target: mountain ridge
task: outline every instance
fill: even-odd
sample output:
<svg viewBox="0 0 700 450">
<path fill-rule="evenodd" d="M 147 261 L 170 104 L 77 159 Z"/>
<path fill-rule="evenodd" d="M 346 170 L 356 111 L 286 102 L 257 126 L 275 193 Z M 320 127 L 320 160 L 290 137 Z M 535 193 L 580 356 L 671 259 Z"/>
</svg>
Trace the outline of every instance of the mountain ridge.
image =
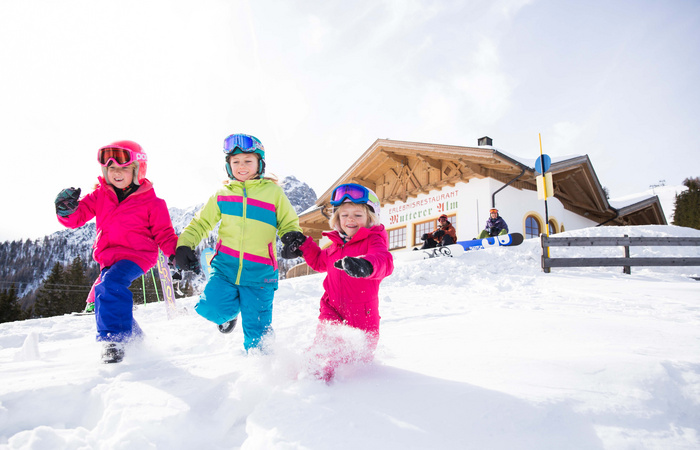
<svg viewBox="0 0 700 450">
<path fill-rule="evenodd" d="M 8 290 L 14 285 L 23 308 L 27 308 L 33 301 L 32 296 L 49 274 L 53 266 L 58 262 L 66 266 L 79 256 L 84 260 L 90 282 L 95 279 L 99 271 L 99 267 L 92 257 L 92 247 L 97 233 L 94 219 L 81 227 L 76 229 L 64 229 L 33 240 L 28 239 L 24 240 L 7 241 L 0 243 L 0 290 Z M 293 176 L 284 177 L 280 185 L 298 214 L 314 204 L 317 198 L 313 189 L 306 183 Z M 175 232 L 179 235 L 205 203 L 201 203 L 187 208 L 172 207 L 168 208 Z M 215 245 L 218 226 L 208 238 L 203 240 L 198 248 L 211 247 Z M 288 268 L 289 263 L 284 261 L 283 267 Z"/>
</svg>

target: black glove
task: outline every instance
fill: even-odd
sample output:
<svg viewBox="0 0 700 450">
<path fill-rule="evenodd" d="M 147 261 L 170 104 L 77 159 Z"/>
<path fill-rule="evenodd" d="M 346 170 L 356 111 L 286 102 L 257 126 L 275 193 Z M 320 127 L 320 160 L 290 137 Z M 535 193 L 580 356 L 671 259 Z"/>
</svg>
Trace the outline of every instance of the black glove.
<svg viewBox="0 0 700 450">
<path fill-rule="evenodd" d="M 427 233 L 425 234 L 424 234 L 421 236 L 421 240 L 425 241 L 425 240 L 429 239 L 429 235 Z"/>
<path fill-rule="evenodd" d="M 198 259 L 195 254 L 193 250 L 187 246 L 179 246 L 176 250 L 175 258 L 177 267 L 183 270 L 188 270 L 192 271 L 196 273 L 200 273 L 200 265 Z"/>
<path fill-rule="evenodd" d="M 175 255 L 171 255 L 168 259 L 168 268 L 171 272 L 171 276 L 173 280 L 180 280 L 182 279 L 182 275 L 181 270 L 177 268 L 175 261 Z"/>
<path fill-rule="evenodd" d="M 292 259 L 304 256 L 302 252 L 299 248 L 306 240 L 306 236 L 300 232 L 296 231 L 292 231 L 282 235 L 281 240 L 284 245 L 281 252 L 281 256 L 286 259 Z"/>
<path fill-rule="evenodd" d="M 357 278 L 365 278 L 371 275 L 373 271 L 373 267 L 371 263 L 364 258 L 344 257 L 334 263 L 334 267 L 345 271 L 349 276 Z"/>
<path fill-rule="evenodd" d="M 438 230 L 433 233 L 433 237 L 436 239 L 440 239 L 445 233 L 445 231 L 441 229 L 439 230 Z"/>
<path fill-rule="evenodd" d="M 492 236 L 496 236 L 500 233 L 501 229 L 497 227 L 491 227 L 489 231 L 489 235 Z"/>
<path fill-rule="evenodd" d="M 79 204 L 78 200 L 81 192 L 80 188 L 72 188 L 63 189 L 57 196 L 55 200 L 56 214 L 62 217 L 67 217 L 77 210 Z"/>
</svg>

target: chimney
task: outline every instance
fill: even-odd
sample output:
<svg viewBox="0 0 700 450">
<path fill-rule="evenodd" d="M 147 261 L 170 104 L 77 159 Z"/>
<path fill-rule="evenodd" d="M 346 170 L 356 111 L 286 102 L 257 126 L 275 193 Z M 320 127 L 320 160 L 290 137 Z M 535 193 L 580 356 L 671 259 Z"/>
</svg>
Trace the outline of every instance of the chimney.
<svg viewBox="0 0 700 450">
<path fill-rule="evenodd" d="M 492 142 L 493 142 L 491 138 L 487 136 L 485 136 L 483 137 L 478 139 L 478 146 L 492 146 Z"/>
</svg>

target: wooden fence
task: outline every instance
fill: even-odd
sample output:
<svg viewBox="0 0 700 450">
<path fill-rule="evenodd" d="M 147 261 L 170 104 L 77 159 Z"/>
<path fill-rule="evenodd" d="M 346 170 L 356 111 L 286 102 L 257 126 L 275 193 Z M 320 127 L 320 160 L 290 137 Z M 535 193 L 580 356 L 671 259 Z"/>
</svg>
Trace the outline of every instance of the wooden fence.
<svg viewBox="0 0 700 450">
<path fill-rule="evenodd" d="M 552 267 L 599 267 L 622 266 L 624 273 L 631 274 L 631 266 L 700 266 L 700 257 L 630 257 L 629 247 L 634 246 L 691 246 L 700 247 L 700 238 L 696 237 L 630 237 L 626 235 L 622 237 L 552 237 L 542 234 L 541 238 L 542 252 L 542 267 L 544 272 L 549 273 Z M 624 247 L 624 256 L 620 257 L 553 258 L 549 257 L 549 247 L 571 247 L 574 246 L 615 246 Z"/>
<path fill-rule="evenodd" d="M 296 277 L 309 275 L 319 273 L 312 269 L 305 263 L 301 263 L 289 269 L 286 274 L 285 278 L 288 279 Z"/>
</svg>

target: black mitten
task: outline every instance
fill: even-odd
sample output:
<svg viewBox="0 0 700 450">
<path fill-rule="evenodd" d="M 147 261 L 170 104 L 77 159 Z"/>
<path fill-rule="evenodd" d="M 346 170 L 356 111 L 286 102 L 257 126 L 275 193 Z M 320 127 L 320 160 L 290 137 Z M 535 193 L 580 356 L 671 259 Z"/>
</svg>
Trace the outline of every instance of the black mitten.
<svg viewBox="0 0 700 450">
<path fill-rule="evenodd" d="M 67 217 L 78 209 L 79 202 L 78 201 L 82 189 L 70 187 L 62 190 L 56 197 L 55 202 L 56 214 L 62 217 Z"/>
<path fill-rule="evenodd" d="M 426 240 L 430 237 L 429 236 L 426 232 L 426 234 L 424 234 L 421 236 L 421 240 L 425 241 Z"/>
<path fill-rule="evenodd" d="M 300 232 L 296 231 L 292 231 L 285 234 L 280 238 L 283 243 L 283 248 L 281 252 L 281 256 L 286 259 L 292 259 L 304 256 L 302 252 L 299 248 L 306 240 L 306 236 Z"/>
<path fill-rule="evenodd" d="M 168 268 L 171 272 L 172 279 L 175 280 L 181 280 L 182 278 L 182 272 L 176 265 L 175 259 L 176 257 L 175 255 L 171 255 L 168 259 Z"/>
<path fill-rule="evenodd" d="M 436 239 L 440 239 L 445 233 L 445 231 L 441 229 L 439 230 L 438 230 L 433 233 L 433 237 Z"/>
<path fill-rule="evenodd" d="M 176 250 L 175 258 L 177 267 L 183 270 L 187 270 L 192 271 L 196 273 L 200 273 L 200 267 L 199 262 L 193 250 L 187 246 L 179 246 Z"/>
<path fill-rule="evenodd" d="M 370 276 L 373 271 L 373 267 L 371 263 L 364 258 L 344 257 L 334 263 L 334 267 L 345 271 L 349 276 L 357 278 L 365 278 Z"/>
<path fill-rule="evenodd" d="M 496 236 L 500 233 L 501 229 L 497 227 L 491 227 L 489 231 L 490 236 Z"/>
</svg>

